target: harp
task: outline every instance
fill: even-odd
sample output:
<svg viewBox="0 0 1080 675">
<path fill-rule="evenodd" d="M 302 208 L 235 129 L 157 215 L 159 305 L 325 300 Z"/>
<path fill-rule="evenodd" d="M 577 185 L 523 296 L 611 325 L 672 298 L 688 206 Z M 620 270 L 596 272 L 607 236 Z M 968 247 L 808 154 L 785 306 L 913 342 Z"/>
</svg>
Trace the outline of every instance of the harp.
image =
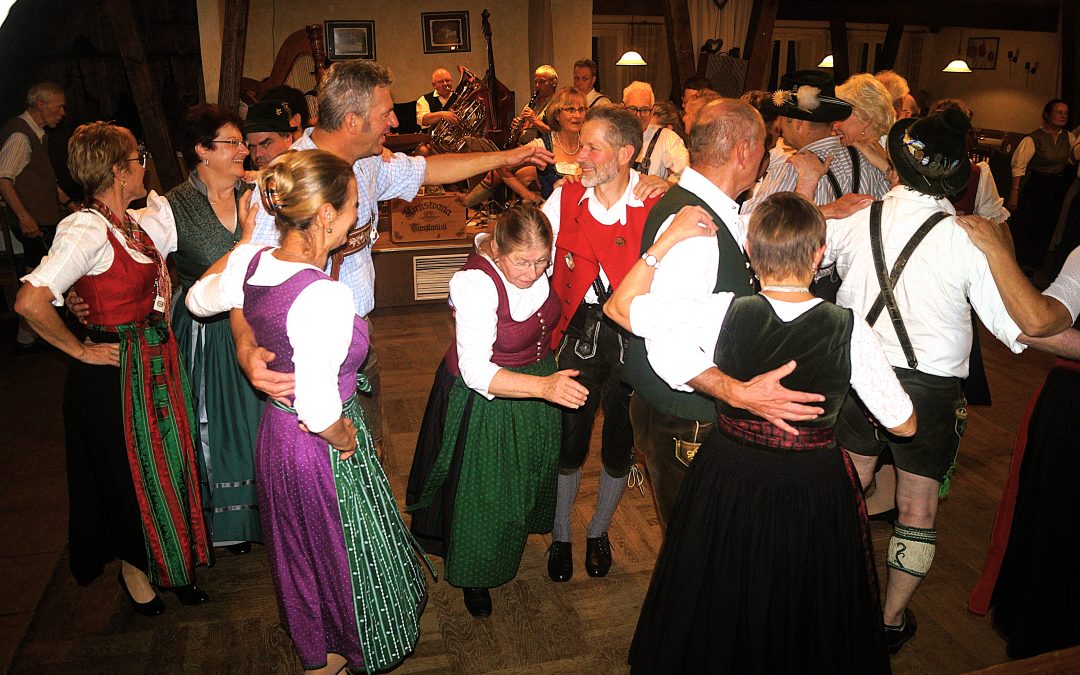
<svg viewBox="0 0 1080 675">
<path fill-rule="evenodd" d="M 323 28 L 318 24 L 312 24 L 294 32 L 285 38 L 275 58 L 270 75 L 261 81 L 250 78 L 240 78 L 240 98 L 249 105 L 259 101 L 266 91 L 281 85 L 287 85 L 295 88 L 306 94 L 316 90 L 325 70 L 327 58 L 325 50 Z"/>
</svg>

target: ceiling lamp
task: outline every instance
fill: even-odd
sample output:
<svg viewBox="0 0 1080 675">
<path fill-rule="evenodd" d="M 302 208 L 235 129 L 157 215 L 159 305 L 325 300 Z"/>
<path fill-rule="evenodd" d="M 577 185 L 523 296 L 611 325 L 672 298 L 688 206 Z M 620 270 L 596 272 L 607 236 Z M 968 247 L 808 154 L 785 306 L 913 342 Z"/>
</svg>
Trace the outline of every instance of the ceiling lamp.
<svg viewBox="0 0 1080 675">
<path fill-rule="evenodd" d="M 956 58 L 949 62 L 947 66 L 941 72 L 954 73 L 970 73 L 972 72 L 963 55 L 963 42 L 964 32 L 962 28 L 958 44 Z"/>
<path fill-rule="evenodd" d="M 823 68 L 834 68 L 833 54 L 827 54 L 816 67 Z"/>
<path fill-rule="evenodd" d="M 633 49 L 629 49 L 622 55 L 616 63 L 617 66 L 643 66 L 647 64 L 639 52 Z M 635 30 L 636 26 L 635 19 L 637 18 L 632 16 L 630 27 L 630 43 L 632 46 L 635 42 Z"/>
<path fill-rule="evenodd" d="M 623 66 L 640 66 L 647 65 L 646 61 L 643 58 L 640 53 L 634 50 L 627 50 L 616 63 L 616 65 Z"/>
<path fill-rule="evenodd" d="M 969 66 L 964 59 L 959 58 L 954 60 L 953 60 L 944 68 L 942 72 L 953 73 L 970 73 L 972 72 Z"/>
</svg>

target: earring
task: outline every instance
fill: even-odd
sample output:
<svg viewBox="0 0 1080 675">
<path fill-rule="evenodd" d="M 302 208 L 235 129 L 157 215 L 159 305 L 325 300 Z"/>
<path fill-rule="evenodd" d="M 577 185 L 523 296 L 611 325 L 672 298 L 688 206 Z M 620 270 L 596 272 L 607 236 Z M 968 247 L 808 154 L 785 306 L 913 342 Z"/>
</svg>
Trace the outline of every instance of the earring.
<svg viewBox="0 0 1080 675">
<path fill-rule="evenodd" d="M 127 184 L 127 179 L 124 177 L 122 177 L 121 180 L 121 184 L 122 188 L 126 188 Z"/>
<path fill-rule="evenodd" d="M 203 161 L 203 165 L 206 166 L 208 166 L 208 159 L 204 159 Z"/>
<path fill-rule="evenodd" d="M 333 231 L 333 227 L 332 226 L 325 228 L 325 232 L 330 235 Z"/>
</svg>

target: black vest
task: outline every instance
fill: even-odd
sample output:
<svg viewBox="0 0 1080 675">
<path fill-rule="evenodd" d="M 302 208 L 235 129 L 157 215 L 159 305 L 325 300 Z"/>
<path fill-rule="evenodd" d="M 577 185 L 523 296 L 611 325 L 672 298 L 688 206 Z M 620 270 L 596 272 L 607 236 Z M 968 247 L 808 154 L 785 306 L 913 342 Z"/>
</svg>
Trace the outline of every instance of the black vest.
<svg viewBox="0 0 1080 675">
<path fill-rule="evenodd" d="M 825 396 L 825 401 L 819 404 L 826 412 L 814 420 L 797 423 L 802 428 L 832 428 L 849 389 L 851 372 L 850 343 L 854 319 L 852 311 L 824 301 L 790 322 L 784 322 L 776 314 L 768 299 L 760 295 L 736 298 L 726 315 L 714 353 L 714 361 L 723 372 L 739 381 L 745 381 L 795 360 L 797 364 L 796 371 L 784 378 L 783 385 L 792 390 L 819 393 Z M 718 399 L 715 404 L 717 413 L 736 419 L 761 419 L 744 410 L 734 408 Z"/>
<path fill-rule="evenodd" d="M 434 113 L 442 111 L 445 109 L 438 96 L 433 92 L 424 95 L 424 97 L 428 103 L 430 112 Z M 447 105 L 452 104 L 453 92 L 447 101 Z"/>
<path fill-rule="evenodd" d="M 15 191 L 23 205 L 40 226 L 52 226 L 57 224 L 66 213 L 60 205 L 55 174 L 46 147 L 22 117 L 15 117 L 7 122 L 0 130 L 0 148 L 14 133 L 21 133 L 28 139 L 31 152 L 28 164 L 14 180 Z"/>
<path fill-rule="evenodd" d="M 655 241 L 659 228 L 669 216 L 674 215 L 685 205 L 697 205 L 705 209 L 718 226 L 716 238 L 720 256 L 716 282 L 712 292 L 728 291 L 742 297 L 754 293 L 753 277 L 743 252 L 717 214 L 700 198 L 676 184 L 654 206 L 644 226 L 641 253 L 645 252 Z M 713 398 L 697 393 L 674 391 L 656 374 L 649 363 L 643 338 L 631 336 L 625 357 L 624 380 L 655 409 L 664 414 L 689 420 L 712 421 L 715 417 L 715 406 Z"/>
</svg>

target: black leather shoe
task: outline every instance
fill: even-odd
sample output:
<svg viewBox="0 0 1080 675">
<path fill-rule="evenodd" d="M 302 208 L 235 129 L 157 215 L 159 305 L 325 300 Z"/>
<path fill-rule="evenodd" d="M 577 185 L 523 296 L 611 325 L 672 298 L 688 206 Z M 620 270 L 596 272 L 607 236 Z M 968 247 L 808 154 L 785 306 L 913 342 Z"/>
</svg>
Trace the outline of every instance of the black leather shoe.
<svg viewBox="0 0 1080 675">
<path fill-rule="evenodd" d="M 193 583 L 187 585 L 176 587 L 168 587 L 163 589 L 176 595 L 182 604 L 189 606 L 199 605 L 209 601 L 209 595 Z"/>
<path fill-rule="evenodd" d="M 896 654 L 901 649 L 903 645 L 914 637 L 917 629 L 917 622 L 914 613 L 909 609 L 905 608 L 903 623 L 899 626 L 885 626 L 885 631 L 888 649 L 890 654 Z"/>
<path fill-rule="evenodd" d="M 564 582 L 569 581 L 572 577 L 573 571 L 572 544 L 569 542 L 553 541 L 548 552 L 548 574 L 550 579 L 555 582 Z"/>
<path fill-rule="evenodd" d="M 492 611 L 492 604 L 489 589 L 485 588 L 463 588 L 464 604 L 471 615 L 477 618 L 485 618 L 491 615 Z"/>
<path fill-rule="evenodd" d="M 586 550 L 585 567 L 587 574 L 591 577 L 604 577 L 608 572 L 612 563 L 611 549 L 607 533 L 606 532 L 597 538 L 587 538 L 586 541 L 587 546 Z"/>
<path fill-rule="evenodd" d="M 247 541 L 225 546 L 227 551 L 236 556 L 243 555 L 250 553 L 252 549 L 251 542 L 245 542 Z"/>
<path fill-rule="evenodd" d="M 119 571 L 117 578 L 120 586 L 129 601 L 130 605 L 138 614 L 149 617 L 159 616 L 165 612 L 165 604 L 159 596 L 155 595 L 154 599 L 144 603 L 140 603 L 135 600 L 128 589 L 122 571 Z"/>
</svg>

